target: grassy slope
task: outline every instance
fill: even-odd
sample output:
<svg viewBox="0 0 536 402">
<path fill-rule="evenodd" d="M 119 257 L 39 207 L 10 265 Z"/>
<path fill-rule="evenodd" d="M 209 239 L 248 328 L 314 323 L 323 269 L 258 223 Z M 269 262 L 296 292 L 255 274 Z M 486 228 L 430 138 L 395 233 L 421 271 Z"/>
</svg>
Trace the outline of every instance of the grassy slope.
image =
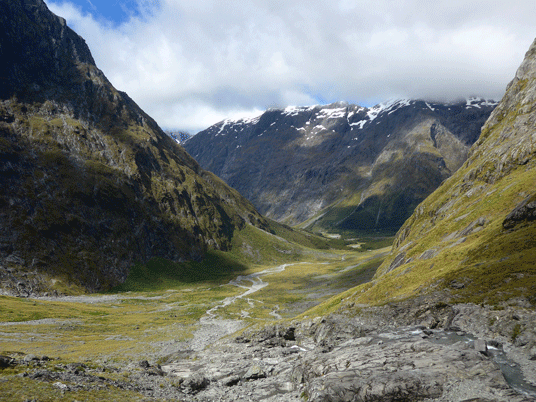
<svg viewBox="0 0 536 402">
<path fill-rule="evenodd" d="M 146 264 L 137 264 L 131 271 L 125 283 L 113 289 L 113 291 L 138 291 L 161 290 L 177 286 L 186 283 L 222 283 L 250 270 L 256 266 L 269 266 L 286 263 L 299 262 L 305 258 L 316 259 L 330 254 L 329 250 L 334 249 L 345 250 L 346 246 L 344 240 L 330 239 L 294 229 L 270 220 L 270 228 L 275 234 L 262 230 L 251 225 L 247 225 L 233 234 L 231 250 L 226 252 L 215 250 L 209 251 L 202 261 L 193 261 L 178 263 L 159 258 L 153 259 Z"/>
<path fill-rule="evenodd" d="M 0 88 L 0 184 L 4 191 L 0 193 L 0 264 L 22 273 L 35 272 L 35 292 L 72 291 L 70 285 L 90 291 L 105 290 L 122 282 L 135 261 L 145 261 L 158 257 L 179 261 L 200 259 L 207 249 L 226 250 L 230 245 L 233 232 L 248 222 L 264 229 L 267 224 L 250 203 L 212 174 L 205 171 L 125 94 L 115 89 L 96 65 L 85 42 L 60 19 L 49 11 L 44 3 L 0 0 L 0 18 L 3 28 L 0 34 L 3 84 Z M 62 286 L 50 285 L 56 279 L 61 280 Z"/>
<path fill-rule="evenodd" d="M 399 231 L 391 254 L 378 270 L 373 281 L 339 295 L 316 309 L 327 312 L 352 303 L 381 304 L 439 290 L 451 295 L 452 301 L 497 304 L 521 297 L 528 299 L 532 304 L 536 303 L 536 227 L 534 220 L 526 219 L 512 228 L 504 228 L 503 223 L 510 212 L 529 196 L 535 197 L 536 169 L 536 136 L 533 131 L 536 121 L 533 104 L 536 74 L 531 63 L 536 57 L 536 47 L 534 44 L 504 98 L 483 128 L 481 136 L 471 151 L 469 159 L 458 171 L 416 208 L 414 213 Z M 404 263 L 397 265 L 392 262 L 398 259 Z"/>
</svg>

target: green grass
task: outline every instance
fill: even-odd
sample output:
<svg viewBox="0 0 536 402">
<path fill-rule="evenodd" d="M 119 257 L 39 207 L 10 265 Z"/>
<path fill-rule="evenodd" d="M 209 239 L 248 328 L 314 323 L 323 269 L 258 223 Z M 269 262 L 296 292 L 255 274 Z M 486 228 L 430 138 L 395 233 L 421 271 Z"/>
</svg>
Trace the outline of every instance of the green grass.
<svg viewBox="0 0 536 402">
<path fill-rule="evenodd" d="M 374 282 L 357 288 L 349 303 L 381 304 L 439 290 L 450 293 L 453 302 L 468 302 L 496 305 L 517 297 L 524 297 L 534 304 L 536 300 L 536 238 L 534 221 L 521 224 L 508 231 L 501 226 L 505 218 L 527 195 L 532 194 L 536 176 L 536 166 L 534 161 L 520 165 L 512 164 L 504 174 L 494 173 L 487 164 L 483 169 L 481 160 L 472 158 L 458 172 L 421 204 L 400 230 L 394 245 L 394 251 L 379 268 Z M 405 253 L 406 263 L 388 273 L 390 263 L 399 253 Z M 463 235 L 462 231 L 482 217 L 486 223 L 476 231 Z M 436 254 L 433 258 L 421 259 L 422 253 L 434 249 Z M 465 286 L 460 289 L 451 286 L 453 281 L 461 282 Z M 489 174 L 498 174 L 497 178 L 491 180 Z M 497 134 L 488 134 L 493 139 Z"/>
<path fill-rule="evenodd" d="M 105 361 L 121 365 L 135 360 L 166 361 L 167 357 L 162 351 L 162 343 L 172 344 L 190 339 L 208 309 L 218 306 L 224 299 L 241 295 L 245 290 L 229 283 L 230 279 L 272 268 L 284 263 L 289 264 L 284 271 L 266 275 L 262 279 L 269 284 L 259 291 L 216 311 L 217 317 L 242 320 L 245 326 L 261 325 L 282 319 L 292 319 L 314 305 L 318 304 L 351 287 L 370 280 L 387 252 L 388 248 L 367 251 L 350 249 L 345 239 L 331 239 L 301 231 L 295 232 L 282 225 L 271 223 L 272 233 L 247 225 L 233 234 L 231 251 L 211 251 L 199 262 L 176 263 L 162 259 L 154 259 L 145 264 L 137 264 L 131 271 L 125 283 L 104 294 L 91 295 L 93 302 L 29 300 L 4 296 L 0 298 L 0 350 L 5 354 L 22 356 L 26 354 L 45 355 L 54 359 L 48 366 L 52 370 L 57 364 L 82 361 L 89 365 L 98 365 Z M 95 391 L 62 392 L 51 384 L 16 376 L 26 370 L 22 366 L 14 370 L 8 369 L 0 372 L 0 394 L 9 400 L 29 399 L 69 401 L 76 400 L 145 400 L 140 394 L 110 387 Z M 386 239 L 371 239 L 368 246 L 385 244 Z M 114 379 L 128 381 L 119 374 L 101 374 L 106 377 L 116 375 Z M 52 319 L 41 323 L 31 322 L 40 319 Z"/>
<path fill-rule="evenodd" d="M 220 283 L 230 279 L 238 275 L 247 269 L 246 266 L 229 258 L 225 252 L 217 251 L 209 251 L 201 262 L 192 261 L 183 263 L 175 263 L 165 259 L 157 258 L 151 260 L 145 264 L 136 264 L 131 270 L 126 281 L 122 284 L 112 289 L 109 293 L 132 291 L 154 291 L 170 289 L 194 283 Z"/>
<path fill-rule="evenodd" d="M 12 350 L 15 343 L 19 351 L 38 355 L 59 356 L 67 360 L 112 358 L 122 360 L 134 356 L 139 359 L 159 356 L 158 342 L 173 340 L 185 340 L 192 336 L 196 324 L 208 309 L 218 305 L 226 298 L 242 294 L 244 290 L 228 283 L 230 279 L 272 268 L 283 263 L 290 264 L 284 271 L 267 275 L 262 279 L 269 285 L 246 299 L 241 299 L 216 313 L 223 318 L 243 319 L 246 324 L 260 324 L 274 320 L 279 316 L 290 318 L 348 288 L 370 280 L 388 249 L 365 251 L 341 250 L 316 250 L 286 241 L 252 227 L 236 235 L 234 239 L 242 246 L 245 241 L 251 246 L 263 246 L 258 255 L 264 260 L 274 260 L 274 263 L 258 264 L 244 248 L 237 246 L 230 252 L 210 252 L 202 262 L 175 263 L 157 258 L 144 265 L 138 264 L 131 272 L 124 284 L 104 296 L 120 295 L 114 300 L 97 300 L 93 303 L 20 299 L 6 296 L 0 298 L 0 322 L 11 322 L 1 327 L 4 336 L 0 342 L 0 350 Z M 54 320 L 37 325 L 30 321 L 47 318 Z"/>
<path fill-rule="evenodd" d="M 140 401 L 147 400 L 141 395 L 131 391 L 123 390 L 119 388 L 105 388 L 101 390 L 83 391 L 75 391 L 63 392 L 57 387 L 50 383 L 44 382 L 40 382 L 29 379 L 16 376 L 10 376 L 9 379 L 0 377 L 0 400 L 5 401 L 23 401 L 38 400 L 42 402 L 69 401 L 77 401 L 99 402 L 103 400 L 110 401 Z"/>
</svg>

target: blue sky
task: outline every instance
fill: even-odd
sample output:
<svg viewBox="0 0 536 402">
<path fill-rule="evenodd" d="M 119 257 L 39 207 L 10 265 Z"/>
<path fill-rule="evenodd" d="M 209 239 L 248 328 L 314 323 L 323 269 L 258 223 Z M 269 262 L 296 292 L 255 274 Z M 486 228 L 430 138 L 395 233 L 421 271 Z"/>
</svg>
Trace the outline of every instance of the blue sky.
<svg viewBox="0 0 536 402">
<path fill-rule="evenodd" d="M 126 92 L 164 128 L 180 129 L 195 133 L 226 118 L 251 117 L 271 107 L 301 106 L 338 101 L 346 101 L 368 106 L 394 98 L 406 98 L 447 101 L 476 96 L 500 100 L 535 36 L 536 7 L 533 0 L 374 0 L 192 0 L 44 0 L 52 12 L 65 18 L 69 26 L 85 39 L 97 64 L 116 88 Z"/>
<path fill-rule="evenodd" d="M 70 3 L 78 7 L 82 14 L 88 14 L 92 15 L 94 19 L 104 24 L 109 23 L 116 27 L 124 23 L 128 22 L 133 18 L 139 18 L 143 19 L 147 16 L 143 15 L 149 10 L 149 6 L 158 7 L 160 0 L 155 0 L 143 3 L 135 0 L 71 0 L 67 1 L 59 1 L 56 3 Z"/>
</svg>

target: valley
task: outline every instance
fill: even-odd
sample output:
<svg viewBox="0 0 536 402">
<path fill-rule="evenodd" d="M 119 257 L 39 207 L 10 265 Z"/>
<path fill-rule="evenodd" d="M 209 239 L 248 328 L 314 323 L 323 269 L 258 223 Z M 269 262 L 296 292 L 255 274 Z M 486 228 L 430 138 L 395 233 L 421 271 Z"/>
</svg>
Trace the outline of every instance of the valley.
<svg viewBox="0 0 536 402">
<path fill-rule="evenodd" d="M 287 263 L 275 265 L 252 264 L 225 279 L 188 281 L 187 277 L 163 275 L 143 290 L 137 278 L 125 285 L 134 289 L 92 295 L 22 298 L 0 296 L 0 362 L 3 368 L 0 383 L 1 400 L 30 400 L 38 396 L 39 401 L 101 400 L 250 401 L 332 400 L 333 395 L 348 395 L 335 400 L 366 400 L 366 395 L 387 400 L 398 396 L 434 401 L 471 400 L 470 396 L 485 395 L 491 400 L 527 402 L 536 397 L 536 366 L 524 350 L 530 332 L 518 330 L 529 327 L 536 317 L 523 301 L 493 307 L 439 302 L 448 299 L 447 294 L 434 294 L 387 304 L 348 304 L 356 294 L 364 293 L 391 247 L 380 247 L 386 239 L 376 239 L 377 249 L 358 251 L 352 248 L 324 250 L 301 248 L 304 256 Z M 501 362 L 509 375 L 504 377 L 494 359 Z M 357 371 L 361 382 L 354 388 Z M 161 265 L 157 271 L 167 272 Z"/>
<path fill-rule="evenodd" d="M 108 401 L 267 402 L 527 402 L 536 400 L 536 51 L 535 40 L 499 102 L 476 97 L 454 102 L 399 99 L 367 107 L 341 102 L 318 106 L 273 108 L 252 119 L 226 119 L 191 138 L 172 130 L 169 135 L 125 93 L 116 89 L 97 66 L 85 41 L 41 0 L 0 0 L 0 94 L 0 401 Z"/>
<path fill-rule="evenodd" d="M 1 296 L 0 321 L 0 355 L 20 361 L 10 369 L 4 369 L 2 379 L 10 378 L 9 382 L 0 381 L 0 393 L 13 397 L 25 395 L 26 381 L 20 374 L 72 364 L 82 364 L 93 367 L 107 367 L 129 384 L 127 377 L 136 373 L 140 362 L 146 361 L 153 367 L 173 362 L 179 357 L 189 358 L 222 338 L 236 336 L 237 332 L 291 319 L 346 289 L 370 280 L 388 252 L 389 248 L 358 252 L 349 249 L 323 251 L 310 249 L 308 261 L 300 261 L 272 266 L 254 264 L 239 272 L 231 280 L 199 280 L 191 282 L 167 278 L 150 290 L 125 291 L 104 294 L 54 297 L 16 298 Z M 61 383 L 72 392 L 66 393 L 56 386 L 44 383 L 31 389 L 44 397 L 39 400 L 60 400 L 62 396 L 77 398 L 79 385 L 73 379 Z M 135 394 L 125 393 L 119 388 L 108 391 L 113 398 L 136 398 Z M 168 394 L 177 398 L 186 396 L 176 385 Z M 179 380 L 158 376 L 166 386 Z M 95 393 L 93 397 L 97 400 L 103 394 Z M 132 390 L 138 386 L 136 381 L 132 381 Z M 139 398 L 148 393 L 137 392 Z"/>
</svg>

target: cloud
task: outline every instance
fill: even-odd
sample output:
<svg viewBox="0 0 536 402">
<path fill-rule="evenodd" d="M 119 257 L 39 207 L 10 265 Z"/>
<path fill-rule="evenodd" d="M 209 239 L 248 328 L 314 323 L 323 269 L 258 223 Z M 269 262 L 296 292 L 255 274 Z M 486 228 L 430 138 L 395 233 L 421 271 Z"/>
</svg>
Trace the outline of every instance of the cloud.
<svg viewBox="0 0 536 402">
<path fill-rule="evenodd" d="M 378 0 L 374 2 L 343 0 L 328 2 L 321 0 L 252 0 L 248 1 L 182 0 L 139 1 L 143 16 L 131 18 L 120 25 L 108 24 L 83 12 L 68 1 L 46 0 L 51 10 L 67 19 L 69 25 L 86 39 L 98 65 L 117 88 L 126 92 L 164 127 L 198 131 L 228 116 L 256 113 L 272 106 L 303 105 L 326 101 L 343 100 L 368 105 L 393 97 L 404 97 L 449 100 L 476 95 L 500 99 L 534 37 L 533 22 L 536 18 L 536 9 L 532 1 L 456 0 L 429 2 L 421 0 Z"/>
</svg>

